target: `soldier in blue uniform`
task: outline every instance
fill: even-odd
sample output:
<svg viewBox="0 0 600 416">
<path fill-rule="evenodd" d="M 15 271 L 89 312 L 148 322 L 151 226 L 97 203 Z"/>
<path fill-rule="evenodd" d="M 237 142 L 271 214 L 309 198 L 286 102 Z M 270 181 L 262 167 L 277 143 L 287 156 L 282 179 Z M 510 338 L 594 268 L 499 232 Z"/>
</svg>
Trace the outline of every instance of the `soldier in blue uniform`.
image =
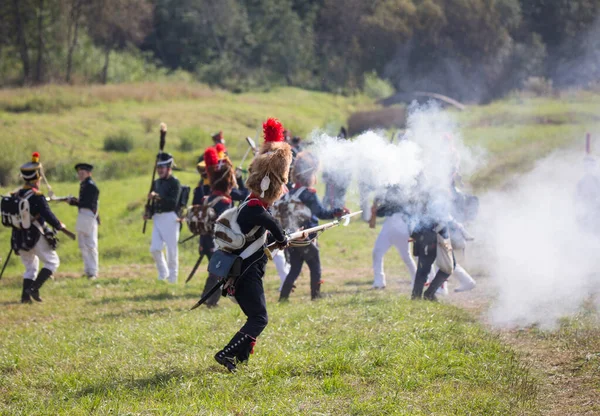
<svg viewBox="0 0 600 416">
<path fill-rule="evenodd" d="M 56 249 L 56 240 L 53 232 L 47 225 L 51 226 L 56 230 L 66 229 L 65 225 L 52 213 L 45 197 L 39 190 L 41 174 L 41 164 L 39 160 L 39 153 L 35 152 L 32 158 L 32 162 L 22 165 L 20 169 L 22 178 L 26 182 L 21 189 L 16 192 L 19 198 L 28 202 L 31 225 L 26 229 L 12 228 L 11 246 L 16 255 L 20 256 L 22 262 L 25 267 L 21 303 L 31 303 L 31 297 L 38 302 L 42 302 L 39 291 L 46 281 L 51 278 L 61 264 Z M 43 266 L 38 272 L 40 260 Z"/>
<path fill-rule="evenodd" d="M 99 190 L 92 178 L 93 165 L 86 163 L 80 163 L 75 166 L 80 183 L 79 198 L 71 198 L 67 201 L 70 205 L 78 207 L 78 215 L 76 227 L 77 233 L 78 243 L 84 264 L 84 273 L 87 278 L 91 280 L 96 279 L 98 272 L 98 231 L 99 219 L 98 208 Z"/>
<path fill-rule="evenodd" d="M 179 196 L 181 189 L 180 181 L 171 174 L 174 163 L 173 157 L 167 153 L 162 153 L 158 155 L 157 167 L 158 179 L 154 182 L 152 190 L 148 197 L 152 202 L 151 206 L 153 225 L 152 241 L 150 250 L 154 258 L 159 276 L 159 280 L 167 280 L 172 283 L 176 283 L 178 276 L 178 245 L 180 226 L 179 218 L 177 213 Z M 166 245 L 167 259 L 166 261 L 163 252 Z"/>
<path fill-rule="evenodd" d="M 305 229 L 317 226 L 319 219 L 332 219 L 343 215 L 349 212 L 346 208 L 337 208 L 329 211 L 323 207 L 313 187 L 316 181 L 316 175 L 318 167 L 318 162 L 312 154 L 306 152 L 302 152 L 297 155 L 293 172 L 294 188 L 290 190 L 290 198 L 295 196 L 309 209 L 311 214 L 310 218 L 299 225 Z M 281 290 L 279 301 L 287 300 L 301 271 L 305 261 L 310 269 L 311 299 L 315 300 L 320 297 L 321 273 L 320 255 L 316 239 L 311 242 L 307 241 L 307 245 L 302 247 L 292 247 L 288 248 L 290 259 L 290 270 Z M 311 239 L 316 236 L 307 236 Z"/>
</svg>

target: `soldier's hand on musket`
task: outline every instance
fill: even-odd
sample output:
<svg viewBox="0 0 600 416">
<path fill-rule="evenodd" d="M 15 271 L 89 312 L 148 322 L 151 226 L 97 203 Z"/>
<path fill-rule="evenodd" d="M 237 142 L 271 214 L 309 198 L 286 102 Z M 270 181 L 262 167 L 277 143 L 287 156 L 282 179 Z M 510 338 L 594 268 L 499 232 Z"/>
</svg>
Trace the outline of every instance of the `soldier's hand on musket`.
<svg viewBox="0 0 600 416">
<path fill-rule="evenodd" d="M 148 199 L 151 200 L 156 199 L 160 199 L 159 194 L 153 191 L 148 194 Z"/>
<path fill-rule="evenodd" d="M 345 208 L 338 208 L 334 209 L 334 217 L 342 217 L 342 216 L 350 214 L 350 210 L 349 209 L 344 207 Z"/>
<path fill-rule="evenodd" d="M 78 204 L 78 198 L 72 197 L 68 197 L 66 201 L 69 205 L 74 206 Z"/>
</svg>

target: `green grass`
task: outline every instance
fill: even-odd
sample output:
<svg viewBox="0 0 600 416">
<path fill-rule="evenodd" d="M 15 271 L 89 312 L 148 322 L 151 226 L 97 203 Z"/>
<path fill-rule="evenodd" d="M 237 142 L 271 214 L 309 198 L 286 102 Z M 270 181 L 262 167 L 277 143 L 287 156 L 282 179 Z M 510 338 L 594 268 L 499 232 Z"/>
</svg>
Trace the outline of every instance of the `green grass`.
<svg viewBox="0 0 600 416">
<path fill-rule="evenodd" d="M 251 360 L 233 377 L 214 363 L 212 355 L 225 344 L 244 318 L 238 307 L 225 299 L 217 310 L 187 311 L 200 292 L 200 278 L 189 287 L 160 285 L 144 275 L 104 279 L 91 283 L 83 280 L 63 279 L 44 290 L 46 303 L 32 307 L 13 304 L 8 292 L 17 291 L 16 280 L 0 296 L 3 312 L 0 322 L 0 410 L 6 414 L 267 414 L 523 414 L 533 409 L 537 388 L 529 370 L 521 365 L 513 351 L 475 323 L 467 313 L 448 306 L 412 302 L 393 293 L 358 291 L 356 287 L 339 282 L 342 293 L 322 301 L 309 303 L 303 283 L 289 304 L 274 304 L 278 282 L 271 272 L 266 280 L 271 322 L 257 344 Z"/>
<path fill-rule="evenodd" d="M 325 284 L 323 290 L 332 297 L 310 303 L 307 270 L 289 304 L 276 305 L 278 281 L 271 265 L 265 281 L 271 320 L 249 364 L 233 377 L 214 364 L 211 356 L 226 343 L 245 318 L 237 306 L 225 300 L 218 310 L 187 311 L 200 294 L 207 273 L 201 269 L 188 287 L 181 284 L 198 255 L 195 241 L 180 247 L 180 284 L 172 287 L 158 282 L 149 251 L 151 225 L 143 236 L 141 218 L 160 121 L 168 122 L 167 150 L 174 151 L 179 164 L 189 171 L 175 173 L 184 184 L 194 185 L 199 177 L 192 169 L 196 157 L 210 141 L 209 134 L 223 128 L 233 160 L 239 160 L 246 148 L 242 137 L 253 136 L 262 119 L 275 114 L 297 134 L 306 134 L 316 127 L 330 127 L 335 131 L 351 111 L 372 106 L 364 97 L 347 98 L 283 88 L 270 93 L 236 95 L 204 89 L 181 90 L 182 98 L 162 87 L 145 98 L 143 87 L 128 92 L 100 89 L 59 91 L 71 98 L 82 93 L 88 101 L 54 111 L 19 113 L 0 111 L 6 166 L 18 166 L 32 150 L 41 150 L 56 195 L 77 194 L 78 183 L 58 181 L 73 176 L 72 163 L 88 159 L 100 166 L 96 176 L 101 190 L 100 279 L 94 283 L 79 278 L 82 267 L 76 243 L 63 238 L 59 253 L 62 263 L 55 281 L 43 288 L 44 304 L 19 305 L 22 267 L 17 257 L 12 258 L 0 286 L 0 414 L 413 414 L 535 414 L 538 410 L 538 391 L 543 376 L 523 365 L 517 353 L 466 313 L 452 306 L 407 301 L 408 278 L 398 255 L 392 250 L 386 258 L 389 286 L 387 292 L 371 292 L 371 249 L 378 232 L 359 221 L 327 232 L 320 240 Z M 560 99 L 508 100 L 456 114 L 467 143 L 487 149 L 488 164 L 472 178 L 478 189 L 498 184 L 509 174 L 527 169 L 535 160 L 553 150 L 581 144 L 586 131 L 597 132 L 599 124 L 593 113 L 600 101 L 597 96 L 575 95 Z M 128 154 L 105 153 L 102 149 L 104 138 L 124 130 L 131 133 L 135 148 Z M 77 210 L 62 203 L 53 206 L 60 219 L 73 229 Z M 563 337 L 565 345 L 582 333 L 574 322 L 553 336 Z M 9 229 L 0 229 L 0 254 L 7 253 Z M 576 344 L 593 351 L 595 339 Z M 51 100 L 56 91 L 41 92 L 43 100 Z M 11 91 L 0 102 L 12 102 Z"/>
</svg>

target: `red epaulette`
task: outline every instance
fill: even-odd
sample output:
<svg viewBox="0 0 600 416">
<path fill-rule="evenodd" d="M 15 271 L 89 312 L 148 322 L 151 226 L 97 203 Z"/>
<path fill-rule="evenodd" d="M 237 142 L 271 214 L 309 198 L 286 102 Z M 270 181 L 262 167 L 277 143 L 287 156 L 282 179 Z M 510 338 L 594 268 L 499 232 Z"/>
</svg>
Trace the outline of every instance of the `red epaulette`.
<svg viewBox="0 0 600 416">
<path fill-rule="evenodd" d="M 261 206 L 267 210 L 269 205 L 265 202 L 262 201 L 257 198 L 254 198 L 250 197 L 252 198 L 248 201 L 247 206 L 253 207 L 254 206 Z"/>
<path fill-rule="evenodd" d="M 308 191 L 314 194 L 318 193 L 316 192 L 318 191 L 314 188 L 307 188 Z"/>
<path fill-rule="evenodd" d="M 230 204 L 232 203 L 232 199 L 228 197 L 223 197 L 220 202 L 223 202 L 229 205 Z"/>
</svg>

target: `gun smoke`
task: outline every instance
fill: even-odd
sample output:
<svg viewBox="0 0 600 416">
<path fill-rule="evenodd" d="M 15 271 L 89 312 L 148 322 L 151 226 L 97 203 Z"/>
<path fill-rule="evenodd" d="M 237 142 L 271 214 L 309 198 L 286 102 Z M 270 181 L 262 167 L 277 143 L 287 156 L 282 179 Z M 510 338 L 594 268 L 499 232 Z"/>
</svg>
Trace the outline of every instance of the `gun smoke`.
<svg viewBox="0 0 600 416">
<path fill-rule="evenodd" d="M 584 174 L 582 155 L 557 153 L 538 163 L 535 169 L 519 178 L 509 190 L 491 191 L 480 197 L 479 216 L 473 224 L 465 224 L 476 239 L 467 262 L 491 277 L 496 297 L 489 311 L 490 323 L 500 326 L 526 326 L 534 324 L 549 328 L 555 325 L 561 317 L 575 313 L 599 284 L 595 253 L 600 252 L 600 239 L 597 232 L 592 231 L 595 224 L 582 223 L 575 191 L 578 182 Z M 334 138 L 322 132 L 313 132 L 311 151 L 318 155 L 323 169 L 329 176 L 350 183 L 345 201 L 360 204 L 362 210 L 369 211 L 374 196 L 383 194 L 386 188 L 396 185 L 401 191 L 399 203 L 418 202 L 427 205 L 429 213 L 438 218 L 444 217 L 451 202 L 451 189 L 457 170 L 464 178 L 473 173 L 485 162 L 485 152 L 465 146 L 452 114 L 432 105 L 410 107 L 406 131 L 394 144 L 381 132 L 369 131 L 350 141 Z"/>
<path fill-rule="evenodd" d="M 497 297 L 489 312 L 490 321 L 498 326 L 517 327 L 537 324 L 544 328 L 553 328 L 562 317 L 576 313 L 598 286 L 597 255 L 600 251 L 600 239 L 598 233 L 597 215 L 585 216 L 586 207 L 576 191 L 578 182 L 586 174 L 594 175 L 591 166 L 586 167 L 581 154 L 561 153 L 554 154 L 539 162 L 533 170 L 517 179 L 511 189 L 504 191 L 493 191 L 481 197 L 480 215 L 472 230 L 477 236 L 480 253 L 474 258 L 490 274 L 496 287 Z"/>
</svg>

